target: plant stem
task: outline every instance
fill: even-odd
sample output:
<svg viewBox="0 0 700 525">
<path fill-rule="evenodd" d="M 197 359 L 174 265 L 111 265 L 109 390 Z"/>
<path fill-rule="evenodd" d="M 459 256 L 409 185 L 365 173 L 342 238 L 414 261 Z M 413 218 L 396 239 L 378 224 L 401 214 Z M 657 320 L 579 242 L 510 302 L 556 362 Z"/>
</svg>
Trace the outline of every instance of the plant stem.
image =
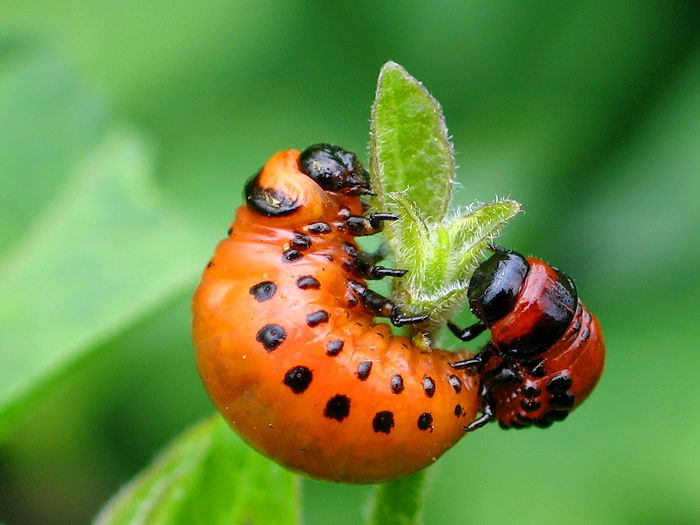
<svg viewBox="0 0 700 525">
<path fill-rule="evenodd" d="M 419 525 L 422 521 L 422 517 L 425 499 L 424 495 L 427 478 L 427 468 L 416 473 L 390 481 L 376 487 L 373 497 L 370 504 L 369 525 Z"/>
</svg>

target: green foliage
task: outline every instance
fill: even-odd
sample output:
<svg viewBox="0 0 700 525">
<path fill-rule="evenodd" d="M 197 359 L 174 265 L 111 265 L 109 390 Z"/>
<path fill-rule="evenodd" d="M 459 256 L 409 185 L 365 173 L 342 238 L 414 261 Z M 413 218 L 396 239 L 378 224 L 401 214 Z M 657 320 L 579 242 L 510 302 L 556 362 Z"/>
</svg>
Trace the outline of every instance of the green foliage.
<svg viewBox="0 0 700 525">
<path fill-rule="evenodd" d="M 404 192 L 409 200 L 420 203 L 422 209 L 440 219 L 444 215 L 449 205 L 455 176 L 455 167 L 453 150 L 439 103 L 430 95 L 426 89 L 401 66 L 393 62 L 387 62 L 380 71 L 375 99 L 372 108 L 370 147 L 370 170 L 372 178 L 372 187 L 377 194 L 378 207 L 386 207 L 389 193 Z"/>
<path fill-rule="evenodd" d="M 297 477 L 257 453 L 239 439 L 218 414 L 191 428 L 170 445 L 151 465 L 117 494 L 102 511 L 95 521 L 96 525 L 128 525 L 144 523 L 151 525 L 169 525 L 178 523 L 196 525 L 295 525 L 299 523 L 299 490 Z"/>
<path fill-rule="evenodd" d="M 387 227 L 386 233 L 396 266 L 408 270 L 408 276 L 394 282 L 394 299 L 403 310 L 413 313 L 430 312 L 431 318 L 414 330 L 418 333 L 432 333 L 442 326 L 452 311 L 464 304 L 469 279 L 489 242 L 497 235 L 505 224 L 520 211 L 520 205 L 510 199 L 472 207 L 460 216 L 446 217 L 455 179 L 454 155 L 440 105 L 417 80 L 398 64 L 390 62 L 381 69 L 372 114 L 370 152 L 371 174 L 378 208 L 397 211 L 401 218 Z"/>
<path fill-rule="evenodd" d="M 41 391 L 77 363 L 86 352 L 147 312 L 192 281 L 201 263 L 192 248 L 200 242 L 193 229 L 165 202 L 152 185 L 149 153 L 141 138 L 130 131 L 118 130 L 109 134 L 99 146 L 79 164 L 32 228 L 3 260 L 0 269 L 0 291 L 4 304 L 0 312 L 0 357 L 4 365 L 0 368 L 0 431 L 6 431 L 28 407 L 28 403 Z"/>
<path fill-rule="evenodd" d="M 74 74 L 62 61 L 43 46 L 0 37 L 0 211 L 0 255 L 23 233 L 35 215 L 48 203 L 75 162 L 100 140 L 108 117 L 105 108 L 82 88 Z"/>
<path fill-rule="evenodd" d="M 422 522 L 422 518 L 425 502 L 428 471 L 423 470 L 411 475 L 378 486 L 373 495 L 369 510 L 369 525 L 414 525 Z"/>
<path fill-rule="evenodd" d="M 500 244 L 542 257 L 572 274 L 587 305 L 600 316 L 609 348 L 607 369 L 597 390 L 565 423 L 542 432 L 503 433 L 493 426 L 466 437 L 432 468 L 425 513 L 426 525 L 472 523 L 542 525 L 564 521 L 573 525 L 636 523 L 700 524 L 699 422 L 700 400 L 695 394 L 700 283 L 693 277 L 700 262 L 697 196 L 700 192 L 700 44 L 696 1 L 525 3 L 463 2 L 369 2 L 323 5 L 310 1 L 237 3 L 215 0 L 203 8 L 192 3 L 72 0 L 57 7 L 48 0 L 4 0 L 0 26 L 0 266 L 32 235 L 57 193 L 64 195 L 66 178 L 112 127 L 108 112 L 81 84 L 113 101 L 120 117 L 136 123 L 153 139 L 155 157 L 153 185 L 196 225 L 196 240 L 181 242 L 160 255 L 165 260 L 189 249 L 201 267 L 239 202 L 242 183 L 275 150 L 329 140 L 361 154 L 367 138 L 367 108 L 378 65 L 391 56 L 433 87 L 448 115 L 465 192 L 454 186 L 455 205 L 513 195 L 529 212 L 507 228 Z M 168 307 L 141 310 L 86 346 L 79 353 L 93 356 L 71 364 L 40 397 L 0 448 L 0 520 L 4 523 L 86 523 L 98 507 L 174 433 L 212 410 L 193 374 L 187 322 L 192 281 L 167 300 Z M 368 488 L 304 481 L 305 522 L 309 525 L 357 525 Z M 61 53 L 45 54 L 45 48 L 3 38 L 10 33 L 45 39 Z M 531 491 L 523 490 L 523 480 L 547 493 L 547 504 L 533 502 Z M 0 374 L 2 378 L 11 352 L 0 347 Z M 2 295 L 0 311 L 22 305 Z M 76 280 L 68 278 L 64 298 L 70 302 Z M 471 321 L 467 308 L 454 314 L 461 324 Z M 446 344 L 477 349 L 481 342 L 465 345 L 450 337 Z M 0 341 L 10 314 L 1 312 Z M 123 303 L 129 304 L 137 288 L 127 288 Z M 44 330 L 47 349 L 55 336 Z M 42 329 L 39 316 L 30 329 Z M 31 361 L 24 345 L 17 351 Z"/>
</svg>

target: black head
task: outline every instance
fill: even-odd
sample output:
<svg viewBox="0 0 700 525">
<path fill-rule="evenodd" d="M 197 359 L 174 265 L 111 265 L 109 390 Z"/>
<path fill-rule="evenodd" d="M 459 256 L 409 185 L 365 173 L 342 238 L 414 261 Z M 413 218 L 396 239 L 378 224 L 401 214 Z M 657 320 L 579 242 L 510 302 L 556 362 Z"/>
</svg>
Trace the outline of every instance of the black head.
<svg viewBox="0 0 700 525">
<path fill-rule="evenodd" d="M 358 160 L 355 154 L 347 151 L 337 146 L 329 144 L 315 144 L 304 150 L 299 157 L 299 169 L 314 180 L 323 190 L 350 195 L 372 194 L 369 188 L 369 176 L 367 172 Z"/>
<path fill-rule="evenodd" d="M 529 270 L 529 265 L 525 258 L 514 252 L 503 250 L 499 250 L 478 266 L 469 283 L 468 295 L 472 312 L 489 326 L 509 313 L 514 306 L 516 297 Z"/>
</svg>

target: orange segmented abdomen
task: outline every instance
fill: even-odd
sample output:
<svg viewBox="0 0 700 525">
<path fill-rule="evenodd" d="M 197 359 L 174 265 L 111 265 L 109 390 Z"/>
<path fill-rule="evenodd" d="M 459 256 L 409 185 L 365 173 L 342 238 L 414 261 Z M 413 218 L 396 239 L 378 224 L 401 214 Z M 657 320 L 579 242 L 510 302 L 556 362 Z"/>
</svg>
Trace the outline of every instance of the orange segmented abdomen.
<svg viewBox="0 0 700 525">
<path fill-rule="evenodd" d="M 262 217 L 247 205 L 240 209 L 227 238 L 219 244 L 194 297 L 194 337 L 199 371 L 209 394 L 217 408 L 244 439 L 262 453 L 288 467 L 320 479 L 369 484 L 408 474 L 433 462 L 464 435 L 463 425 L 472 420 L 478 408 L 478 375 L 452 369 L 448 362 L 469 357 L 468 352 L 420 351 L 406 338 L 392 335 L 389 325 L 377 324 L 348 286 L 349 279 L 365 284 L 353 271 L 348 246 L 357 247 L 338 218 L 362 212 L 358 197 L 337 196 L 320 204 L 314 200 L 315 212 L 306 217 L 303 202 L 288 216 Z M 299 153 L 284 152 L 272 158 L 296 177 L 290 163 Z M 294 180 L 295 189 L 307 183 Z M 297 194 L 294 203 L 304 200 Z"/>
</svg>

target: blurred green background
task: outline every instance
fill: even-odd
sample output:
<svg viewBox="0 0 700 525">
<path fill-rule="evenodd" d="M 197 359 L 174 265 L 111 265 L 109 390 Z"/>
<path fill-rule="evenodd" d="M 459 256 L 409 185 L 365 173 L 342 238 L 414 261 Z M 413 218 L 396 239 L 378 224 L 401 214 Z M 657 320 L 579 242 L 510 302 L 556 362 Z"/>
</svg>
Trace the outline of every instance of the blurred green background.
<svg viewBox="0 0 700 525">
<path fill-rule="evenodd" d="M 585 302 L 603 321 L 609 352 L 606 372 L 596 392 L 569 420 L 546 431 L 503 432 L 494 425 L 465 438 L 433 468 L 426 524 L 700 524 L 700 396 L 697 392 L 700 289 L 700 5 L 697 1 L 577 2 L 355 2 L 345 5 L 318 1 L 186 2 L 0 0 L 0 316 L 5 348 L 0 348 L 0 390 L 3 396 L 55 368 L 61 374 L 12 407 L 16 421 L 0 441 L 0 521 L 9 524 L 83 524 L 173 436 L 211 410 L 194 368 L 189 333 L 189 298 L 199 272 L 239 203 L 243 183 L 275 150 L 329 140 L 366 155 L 369 110 L 380 65 L 392 58 L 425 83 L 443 106 L 461 165 L 458 204 L 508 195 L 520 201 L 527 210 L 508 227 L 501 244 L 550 260 L 575 277 Z M 370 488 L 304 481 L 304 514 L 309 525 L 358 523 Z M 64 351 L 78 360 L 64 363 L 53 356 Z M 84 177 L 86 162 L 104 175 Z"/>
</svg>

